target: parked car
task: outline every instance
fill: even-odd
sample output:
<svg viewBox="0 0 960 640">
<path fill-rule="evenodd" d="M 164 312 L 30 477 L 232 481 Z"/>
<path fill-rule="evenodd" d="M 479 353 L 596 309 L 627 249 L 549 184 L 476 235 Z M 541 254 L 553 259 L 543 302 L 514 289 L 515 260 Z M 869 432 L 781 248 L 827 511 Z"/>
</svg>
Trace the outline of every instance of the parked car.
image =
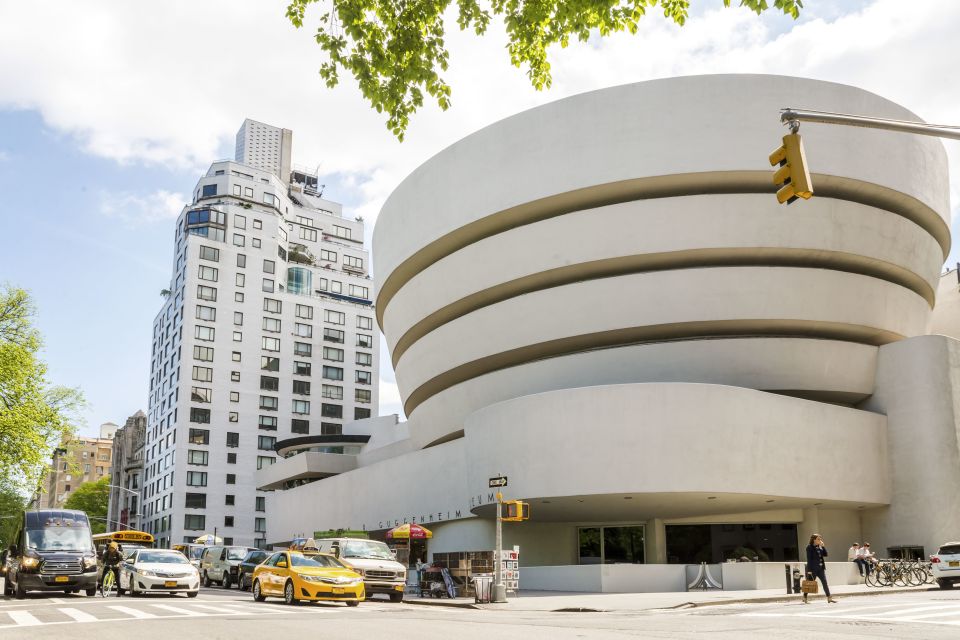
<svg viewBox="0 0 960 640">
<path fill-rule="evenodd" d="M 315 542 L 320 551 L 334 556 L 364 577 L 366 594 L 370 595 L 380 593 L 388 595 L 392 602 L 399 602 L 403 601 L 406 578 L 406 569 L 401 563 L 397 562 L 393 553 L 384 542 L 358 538 L 323 538 Z"/>
<path fill-rule="evenodd" d="M 239 590 L 244 591 L 250 589 L 252 584 L 252 576 L 254 569 L 268 557 L 269 553 L 263 550 L 251 550 L 244 558 L 238 566 L 238 577 L 237 581 Z"/>
<path fill-rule="evenodd" d="M 133 596 L 145 593 L 165 592 L 173 595 L 184 591 L 188 597 L 195 597 L 199 594 L 200 578 L 198 571 L 181 552 L 167 549 L 138 549 L 121 564 L 119 588 Z"/>
<path fill-rule="evenodd" d="M 267 596 L 282 597 L 287 604 L 295 604 L 302 600 L 342 601 L 349 606 L 356 606 L 365 599 L 364 583 L 362 577 L 332 556 L 318 553 L 308 556 L 296 551 L 280 551 L 273 554 L 254 569 L 252 590 L 255 601 L 262 602 Z"/>
<path fill-rule="evenodd" d="M 938 552 L 930 558 L 932 563 L 933 575 L 934 579 L 941 589 L 950 589 L 955 582 L 960 582 L 960 542 L 949 542 L 940 546 Z"/>
<path fill-rule="evenodd" d="M 200 559 L 200 570 L 203 586 L 209 588 L 214 581 L 226 589 L 230 589 L 231 584 L 238 582 L 238 567 L 249 552 L 256 550 L 243 546 L 217 546 L 207 547 L 203 552 Z"/>
</svg>

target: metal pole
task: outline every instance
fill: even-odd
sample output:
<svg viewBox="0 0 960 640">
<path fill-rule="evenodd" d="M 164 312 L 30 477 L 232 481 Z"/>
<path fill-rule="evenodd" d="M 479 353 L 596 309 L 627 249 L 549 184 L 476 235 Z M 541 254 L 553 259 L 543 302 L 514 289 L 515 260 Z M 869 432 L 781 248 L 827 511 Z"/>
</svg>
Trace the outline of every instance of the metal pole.
<svg viewBox="0 0 960 640">
<path fill-rule="evenodd" d="M 847 114 L 815 111 L 789 108 L 781 109 L 781 122 L 787 124 L 805 122 L 853 126 L 886 130 L 960 140 L 960 127 L 954 126 L 929 124 L 925 123 Z"/>
<path fill-rule="evenodd" d="M 498 491 L 496 495 L 497 501 L 496 526 L 494 560 L 494 582 L 491 601 L 494 603 L 506 603 L 506 589 L 502 577 L 502 560 L 501 556 L 502 544 L 502 493 Z"/>
</svg>

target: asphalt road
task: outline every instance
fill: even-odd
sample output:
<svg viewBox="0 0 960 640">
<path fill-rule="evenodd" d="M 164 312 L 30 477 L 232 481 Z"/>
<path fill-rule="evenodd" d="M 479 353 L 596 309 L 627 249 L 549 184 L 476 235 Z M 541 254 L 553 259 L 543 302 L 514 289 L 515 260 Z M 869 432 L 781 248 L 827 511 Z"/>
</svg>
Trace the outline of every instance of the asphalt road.
<svg viewBox="0 0 960 640">
<path fill-rule="evenodd" d="M 425 640 L 512 638 L 562 640 L 569 638 L 798 638 L 837 639 L 916 638 L 960 638 L 960 592 L 935 591 L 867 597 L 850 597 L 830 606 L 821 599 L 812 604 L 786 603 L 727 605 L 671 610 L 570 613 L 535 611 L 472 610 L 409 604 L 394 604 L 377 598 L 350 609 L 342 604 L 313 603 L 290 607 L 275 599 L 256 604 L 249 594 L 213 588 L 203 590 L 198 598 L 159 596 L 112 598 L 31 594 L 26 600 L 0 599 L 0 636 L 5 640 L 38 639 L 105 640 L 203 639 L 258 640 L 278 638 L 285 640 L 314 637 L 373 639 L 411 636 Z"/>
</svg>

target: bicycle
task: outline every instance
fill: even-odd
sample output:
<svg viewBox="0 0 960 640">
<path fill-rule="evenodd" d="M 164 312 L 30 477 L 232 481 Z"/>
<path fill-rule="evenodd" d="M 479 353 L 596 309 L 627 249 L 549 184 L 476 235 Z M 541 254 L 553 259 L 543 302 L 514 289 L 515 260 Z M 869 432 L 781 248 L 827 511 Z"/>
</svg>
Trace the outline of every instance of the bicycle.
<svg viewBox="0 0 960 640">
<path fill-rule="evenodd" d="M 118 597 L 121 595 L 121 591 L 115 577 L 114 571 L 106 569 L 102 579 L 99 591 L 100 597 Z"/>
</svg>

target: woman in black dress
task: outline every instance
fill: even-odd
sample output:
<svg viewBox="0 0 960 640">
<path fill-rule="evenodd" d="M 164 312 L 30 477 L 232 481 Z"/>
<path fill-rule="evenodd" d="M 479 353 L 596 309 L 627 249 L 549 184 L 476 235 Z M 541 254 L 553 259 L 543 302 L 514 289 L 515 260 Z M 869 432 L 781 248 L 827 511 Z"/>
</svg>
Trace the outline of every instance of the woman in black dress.
<svg viewBox="0 0 960 640">
<path fill-rule="evenodd" d="M 829 603 L 834 603 L 837 601 L 831 598 L 826 576 L 825 557 L 829 556 L 823 540 L 819 534 L 814 534 L 810 536 L 810 541 L 806 549 L 806 569 L 807 579 L 812 580 L 819 578 L 826 596 Z M 808 594 L 803 593 L 803 603 L 808 604 Z"/>
</svg>

